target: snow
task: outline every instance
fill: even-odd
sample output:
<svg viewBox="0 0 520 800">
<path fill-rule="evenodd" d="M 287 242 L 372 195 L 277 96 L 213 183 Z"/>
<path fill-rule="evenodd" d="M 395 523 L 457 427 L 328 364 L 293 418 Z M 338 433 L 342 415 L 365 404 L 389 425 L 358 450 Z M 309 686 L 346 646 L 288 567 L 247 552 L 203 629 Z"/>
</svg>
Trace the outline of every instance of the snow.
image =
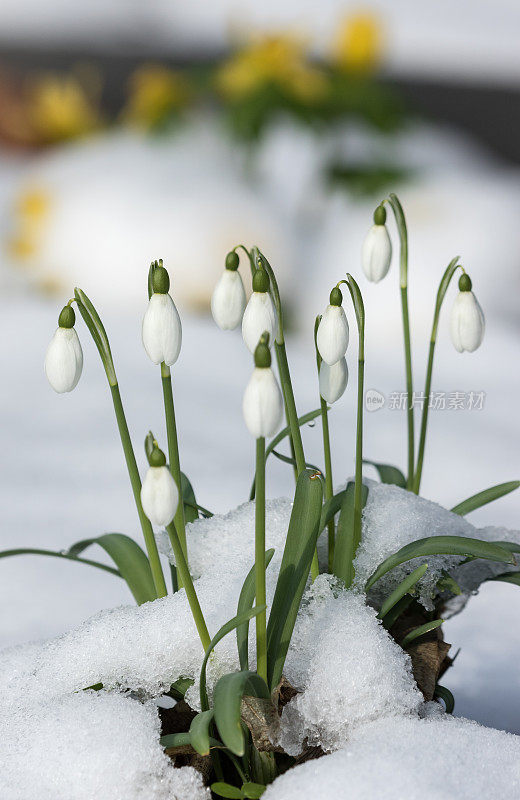
<svg viewBox="0 0 520 800">
<path fill-rule="evenodd" d="M 285 750 L 295 756 L 301 752 L 305 739 L 309 746 L 319 746 L 327 752 L 342 746 L 359 724 L 368 720 L 411 713 L 417 710 L 423 699 L 412 676 L 410 659 L 388 634 L 376 618 L 376 612 L 366 605 L 364 596 L 339 588 L 329 576 L 321 575 L 307 593 L 293 636 L 285 670 L 286 677 L 295 688 L 304 689 L 284 709 L 282 716 L 280 743 Z"/>
<path fill-rule="evenodd" d="M 209 800 L 209 791 L 203 787 L 200 775 L 191 767 L 175 768 L 159 743 L 159 721 L 156 708 L 117 694 L 87 692 L 62 697 L 53 701 L 31 702 L 22 708 L 0 716 L 0 759 L 3 765 L 0 780 L 0 795 L 3 800 L 24 800 L 35 796 L 42 800 L 145 800 Z"/>
<path fill-rule="evenodd" d="M 520 790 L 520 737 L 482 727 L 471 721 L 436 715 L 425 719 L 406 717 L 381 719 L 362 727 L 353 733 L 346 748 L 288 771 L 269 786 L 263 796 L 264 800 L 298 800 L 307 797 L 317 800 L 356 800 L 360 798 L 394 800 L 470 800 L 481 797 L 499 797 L 503 800 L 517 800 Z"/>
</svg>

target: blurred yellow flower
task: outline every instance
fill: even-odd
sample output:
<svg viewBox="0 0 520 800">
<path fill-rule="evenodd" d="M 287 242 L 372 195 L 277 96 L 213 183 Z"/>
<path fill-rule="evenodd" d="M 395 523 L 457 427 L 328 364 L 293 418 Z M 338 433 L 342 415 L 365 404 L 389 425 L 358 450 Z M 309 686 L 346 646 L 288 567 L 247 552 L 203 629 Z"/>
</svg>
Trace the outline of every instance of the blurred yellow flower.
<svg viewBox="0 0 520 800">
<path fill-rule="evenodd" d="M 383 47 L 383 35 L 381 23 L 376 15 L 367 11 L 354 14 L 344 19 L 337 32 L 333 47 L 333 60 L 341 69 L 362 72 L 372 71 L 378 64 L 381 58 Z"/>
<path fill-rule="evenodd" d="M 162 122 L 169 113 L 184 107 L 188 98 L 188 90 L 185 80 L 182 75 L 165 67 L 154 65 L 145 65 L 134 72 L 130 80 L 130 95 L 122 116 L 128 122 L 143 127 L 153 127 Z"/>
<path fill-rule="evenodd" d="M 301 40 L 289 34 L 263 36 L 237 52 L 221 67 L 216 76 L 217 88 L 230 99 L 237 99 L 250 93 L 268 83 L 273 83 L 300 101 L 311 102 L 320 98 L 326 90 L 326 80 L 324 74 L 309 62 L 304 44 Z"/>
<path fill-rule="evenodd" d="M 48 214 L 50 207 L 50 197 L 48 192 L 41 187 L 33 186 L 22 191 L 15 201 L 15 212 L 19 218 L 25 221 L 40 221 Z"/>
<path fill-rule="evenodd" d="M 49 214 L 51 206 L 51 198 L 48 192 L 39 186 L 29 186 L 20 192 L 14 202 L 13 211 L 13 226 L 14 232 L 6 241 L 7 250 L 10 256 L 16 261 L 27 263 L 37 254 L 43 225 Z"/>
<path fill-rule="evenodd" d="M 43 139 L 49 141 L 57 141 L 75 138 L 91 131 L 98 127 L 100 122 L 99 111 L 88 91 L 79 79 L 74 76 L 70 75 L 65 77 L 49 76 L 38 79 L 31 87 L 29 113 L 31 123 L 38 135 Z"/>
</svg>

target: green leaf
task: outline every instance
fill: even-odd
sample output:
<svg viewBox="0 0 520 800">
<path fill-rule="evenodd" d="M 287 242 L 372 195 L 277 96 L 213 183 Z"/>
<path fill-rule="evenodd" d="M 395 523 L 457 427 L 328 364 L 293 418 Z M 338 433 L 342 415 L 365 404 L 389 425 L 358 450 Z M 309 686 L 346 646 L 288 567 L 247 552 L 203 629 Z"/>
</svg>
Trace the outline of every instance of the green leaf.
<svg viewBox="0 0 520 800">
<path fill-rule="evenodd" d="M 242 785 L 242 791 L 245 798 L 248 798 L 248 800 L 258 800 L 266 790 L 266 786 L 263 784 L 251 782 L 247 782 Z"/>
<path fill-rule="evenodd" d="M 443 570 L 441 578 L 437 582 L 436 586 L 439 592 L 448 592 L 456 596 L 462 595 L 462 590 L 458 584 L 450 574 L 445 570 Z"/>
<path fill-rule="evenodd" d="M 454 710 L 455 702 L 453 695 L 450 690 L 443 686 L 436 684 L 434 692 L 434 698 L 439 698 L 443 700 L 447 713 L 452 714 Z"/>
<path fill-rule="evenodd" d="M 320 522 L 319 526 L 320 534 L 325 528 L 331 519 L 340 511 L 342 503 L 345 497 L 346 490 L 342 490 L 342 491 L 333 496 L 328 500 L 326 500 L 322 507 Z"/>
<path fill-rule="evenodd" d="M 411 559 L 441 554 L 465 556 L 469 558 L 481 558 L 505 563 L 514 564 L 515 560 L 512 554 L 507 551 L 504 547 L 494 543 L 468 537 L 454 536 L 434 536 L 417 540 L 406 545 L 383 561 L 369 578 L 366 584 L 367 592 L 374 583 L 393 568 Z"/>
<path fill-rule="evenodd" d="M 402 597 L 385 616 L 382 621 L 383 625 L 386 630 L 390 630 L 400 615 L 406 611 L 413 601 L 413 597 L 408 594 Z"/>
<path fill-rule="evenodd" d="M 269 690 L 265 682 L 256 672 L 246 671 L 227 674 L 220 678 L 215 687 L 213 696 L 214 710 L 214 719 L 223 742 L 236 756 L 243 756 L 245 749 L 245 743 L 241 720 L 241 702 L 243 696 L 252 696 L 270 700 Z"/>
<path fill-rule="evenodd" d="M 192 720 L 189 732 L 192 747 L 202 756 L 208 755 L 210 751 L 210 737 L 209 733 L 210 725 L 213 719 L 214 714 L 213 710 L 207 710 L 200 713 Z"/>
<path fill-rule="evenodd" d="M 333 566 L 333 574 L 349 586 L 351 585 L 354 573 L 353 566 L 357 544 L 355 540 L 354 519 L 355 486 L 353 482 L 349 482 L 346 489 L 342 504 L 336 532 Z M 366 505 L 368 494 L 368 488 L 363 484 L 362 489 L 362 509 Z"/>
<path fill-rule="evenodd" d="M 70 556 L 76 557 L 90 546 L 96 544 L 103 548 L 116 564 L 121 575 L 126 582 L 138 605 L 157 599 L 150 565 L 146 555 L 139 545 L 131 538 L 125 535 L 117 533 L 110 533 L 94 538 L 83 540 L 74 544 L 68 551 Z"/>
<path fill-rule="evenodd" d="M 212 651 L 221 639 L 237 627 L 265 610 L 266 606 L 256 606 L 236 616 L 223 625 L 212 639 L 206 651 L 202 664 L 200 676 L 200 697 L 202 711 L 209 710 L 209 705 L 206 686 L 206 672 L 207 662 Z"/>
<path fill-rule="evenodd" d="M 232 785 L 225 782 L 214 782 L 211 786 L 211 791 L 220 796 L 225 798 L 229 798 L 233 800 L 242 800 L 243 796 L 242 790 Z"/>
<path fill-rule="evenodd" d="M 241 615 L 252 607 L 256 595 L 255 576 L 255 565 L 253 565 L 245 580 L 240 593 L 237 610 L 237 616 Z M 236 627 L 237 644 L 241 670 L 249 670 L 248 652 L 249 618 L 244 623 L 240 624 Z M 275 549 L 268 549 L 265 554 L 265 563 L 266 569 L 274 555 Z"/>
<path fill-rule="evenodd" d="M 101 569 L 122 578 L 120 571 L 102 563 L 86 559 L 75 557 L 66 552 L 35 548 L 19 548 L 2 551 L 0 551 L 0 558 L 4 558 L 21 555 L 38 555 L 55 557 L 88 565 Z"/>
<path fill-rule="evenodd" d="M 265 458 L 267 458 L 281 441 L 290 434 L 290 427 L 288 426 L 280 431 L 271 441 L 266 447 Z M 298 424 L 300 428 L 307 423 L 311 422 L 321 414 L 321 407 L 305 414 L 298 418 Z M 255 496 L 255 479 L 253 479 L 249 500 L 253 500 Z"/>
<path fill-rule="evenodd" d="M 443 619 L 438 619 L 426 623 L 410 631 L 404 638 L 400 644 L 404 650 L 412 641 L 436 629 L 442 625 L 444 621 Z"/>
<path fill-rule="evenodd" d="M 194 521 L 199 518 L 195 494 L 192 486 L 189 480 L 185 474 L 181 471 L 181 493 L 183 498 L 185 522 L 189 523 Z"/>
<path fill-rule="evenodd" d="M 160 738 L 160 742 L 161 746 L 165 749 L 169 749 L 182 746 L 191 746 L 191 739 L 189 733 L 175 733 L 166 735 Z"/>
<path fill-rule="evenodd" d="M 506 582 L 515 585 L 520 586 L 520 571 L 516 571 L 512 572 L 507 572 L 497 576 L 487 579 L 490 581 L 497 581 Z"/>
<path fill-rule="evenodd" d="M 379 619 L 383 619 L 394 606 L 407 594 L 409 594 L 418 581 L 424 576 L 428 568 L 428 564 L 423 564 L 403 579 L 403 580 L 382 604 L 379 614 L 377 615 Z"/>
<path fill-rule="evenodd" d="M 520 481 L 511 481 L 491 487 L 476 494 L 470 497 L 453 507 L 450 511 L 463 516 L 480 507 L 504 496 L 520 487 Z"/>
<path fill-rule="evenodd" d="M 309 574 L 319 532 L 323 494 L 322 480 L 306 471 L 302 471 L 298 477 L 292 511 L 283 555 L 267 628 L 267 653 L 269 685 L 273 690 L 281 678 L 287 652 L 301 600 Z"/>
<path fill-rule="evenodd" d="M 367 459 L 363 459 L 363 463 L 372 465 L 377 471 L 382 483 L 396 485 L 402 488 L 406 489 L 406 479 L 401 470 L 394 466 L 375 462 Z"/>
<path fill-rule="evenodd" d="M 185 677 L 181 677 L 171 685 L 168 693 L 167 694 L 171 695 L 174 699 L 181 700 L 183 699 L 188 688 L 189 688 L 193 685 L 194 681 L 193 679 Z"/>
<path fill-rule="evenodd" d="M 297 466 L 296 459 L 281 453 L 273 449 L 272 453 L 275 457 L 285 463 L 290 464 L 293 466 Z M 319 467 L 308 462 L 306 462 L 305 467 L 314 471 L 323 472 Z"/>
</svg>

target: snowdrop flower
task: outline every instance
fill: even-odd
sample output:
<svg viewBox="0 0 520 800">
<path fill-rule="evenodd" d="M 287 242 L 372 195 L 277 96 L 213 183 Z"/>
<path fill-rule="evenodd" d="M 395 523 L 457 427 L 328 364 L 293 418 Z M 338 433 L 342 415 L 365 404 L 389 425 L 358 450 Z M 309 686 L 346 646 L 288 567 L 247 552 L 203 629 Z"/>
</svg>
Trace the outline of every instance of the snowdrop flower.
<svg viewBox="0 0 520 800">
<path fill-rule="evenodd" d="M 235 251 L 231 251 L 226 255 L 225 269 L 214 290 L 211 300 L 211 310 L 213 318 L 220 329 L 225 330 L 234 330 L 238 325 L 242 318 L 246 304 L 246 297 L 242 279 L 238 271 L 239 257 Z"/>
<path fill-rule="evenodd" d="M 245 310 L 242 322 L 242 333 L 244 341 L 250 352 L 254 354 L 261 336 L 265 332 L 269 333 L 269 341 L 272 341 L 275 333 L 276 317 L 272 301 L 269 292 L 269 277 L 265 269 L 261 268 L 255 272 L 253 279 L 253 292 Z"/>
<path fill-rule="evenodd" d="M 478 348 L 482 342 L 485 329 L 485 320 L 483 312 L 472 290 L 472 283 L 470 277 L 465 273 L 459 278 L 459 293 L 454 303 L 451 314 L 450 325 L 451 338 L 455 347 L 458 352 L 468 351 L 472 352 Z"/>
<path fill-rule="evenodd" d="M 169 367 L 177 361 L 180 352 L 182 340 L 182 330 L 180 318 L 175 305 L 169 293 L 170 282 L 167 270 L 160 265 L 153 272 L 153 293 L 143 320 L 142 331 L 142 339 L 145 350 L 153 363 L 158 364 L 163 362 Z"/>
<path fill-rule="evenodd" d="M 44 367 L 47 378 L 53 389 L 58 393 L 71 392 L 77 384 L 82 373 L 83 355 L 80 341 L 74 328 L 75 318 L 75 313 L 70 305 L 65 305 L 59 316 L 58 327 L 47 349 Z"/>
<path fill-rule="evenodd" d="M 283 401 L 280 389 L 271 368 L 271 355 L 268 344 L 267 334 L 265 334 L 257 345 L 254 355 L 255 368 L 245 391 L 243 399 L 243 413 L 248 430 L 254 438 L 267 437 L 274 435 L 279 428 L 282 420 L 283 410 Z"/>
<path fill-rule="evenodd" d="M 362 251 L 362 267 L 365 275 L 369 281 L 377 283 L 385 277 L 388 272 L 390 265 L 392 253 L 392 247 L 390 238 L 385 224 L 386 220 L 386 211 L 383 205 L 379 205 L 374 212 L 374 224 L 369 231 L 363 244 Z"/>
<path fill-rule="evenodd" d="M 155 445 L 149 458 L 150 465 L 141 489 L 141 501 L 144 512 L 152 524 L 164 527 L 171 523 L 176 513 L 179 500 L 179 492 L 169 469 L 166 465 L 166 458 L 164 453 Z"/>
<path fill-rule="evenodd" d="M 330 367 L 325 361 L 321 362 L 319 373 L 319 389 L 321 397 L 326 401 L 331 404 L 335 402 L 344 394 L 348 381 L 348 368 L 344 357 Z"/>
<path fill-rule="evenodd" d="M 349 338 L 349 328 L 347 319 L 342 306 L 342 294 L 339 287 L 334 287 L 330 294 L 330 303 L 323 314 L 318 327 L 316 340 L 318 350 L 323 361 L 330 366 L 336 363 L 344 357 L 348 346 Z"/>
</svg>

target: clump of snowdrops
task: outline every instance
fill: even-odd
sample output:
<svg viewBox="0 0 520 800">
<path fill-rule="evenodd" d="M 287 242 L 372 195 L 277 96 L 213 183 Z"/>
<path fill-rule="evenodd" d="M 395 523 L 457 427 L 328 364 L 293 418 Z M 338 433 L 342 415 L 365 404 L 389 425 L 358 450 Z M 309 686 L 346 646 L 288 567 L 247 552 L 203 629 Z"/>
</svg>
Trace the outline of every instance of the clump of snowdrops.
<svg viewBox="0 0 520 800">
<path fill-rule="evenodd" d="M 29 549 L 6 551 L 0 556 L 34 552 L 77 561 L 109 571 L 125 580 L 138 605 L 166 595 L 168 591 L 154 535 L 154 528 L 166 528 L 176 561 L 171 570 L 171 592 L 185 591 L 201 643 L 200 713 L 193 717 L 189 730 L 163 736 L 163 745 L 171 752 L 189 745 L 198 755 L 211 758 L 212 791 L 224 797 L 259 797 L 267 784 L 291 763 L 289 756 L 260 748 L 240 715 L 244 695 L 277 710 L 286 657 L 305 586 L 320 573 L 316 542 L 323 533 L 327 538 L 327 559 L 322 568 L 349 589 L 355 580 L 354 560 L 362 535 L 362 514 L 369 490 L 363 482 L 363 424 L 365 315 L 362 291 L 350 273 L 330 290 L 330 302 L 314 322 L 319 408 L 298 417 L 285 345 L 283 309 L 275 274 L 266 256 L 256 247 L 236 246 L 226 256 L 224 270 L 214 290 L 211 307 L 215 322 L 223 331 L 241 326 L 243 338 L 252 355 L 253 369 L 243 396 L 243 416 L 256 450 L 256 470 L 250 499 L 255 502 L 255 540 L 251 544 L 251 568 L 237 602 L 237 614 L 218 631 L 208 631 L 190 572 L 188 522 L 212 514 L 197 503 L 192 486 L 181 470 L 171 373 L 181 351 L 183 326 L 170 291 L 170 277 L 161 260 L 151 264 L 148 277 L 148 305 L 141 325 L 144 350 L 160 372 L 167 436 L 164 451 L 150 431 L 144 440 L 148 467 L 142 483 L 124 412 L 108 336 L 95 307 L 81 288 L 59 314 L 58 327 L 47 350 L 45 369 L 50 385 L 59 393 L 73 391 L 80 378 L 84 362 L 76 328 L 75 304 L 95 343 L 105 369 L 146 552 L 134 540 L 121 534 L 110 534 L 78 542 L 65 552 Z M 369 282 L 385 279 L 391 265 L 392 243 L 386 224 L 387 205 L 395 217 L 399 242 L 399 289 L 401 294 L 407 397 L 414 396 L 408 304 L 408 249 L 405 217 L 397 196 L 392 194 L 377 207 L 362 252 L 362 269 Z M 271 607 L 267 608 L 265 571 L 273 552 L 265 550 L 265 478 L 267 458 L 284 439 L 288 439 L 291 455 L 281 457 L 294 467 L 296 485 L 282 562 Z M 434 307 L 424 397 L 430 396 L 436 339 L 442 305 L 453 277 L 460 271 L 458 292 L 451 311 L 450 328 L 455 350 L 472 352 L 482 344 L 485 317 L 473 292 L 471 278 L 455 257 L 442 275 Z M 357 332 L 357 395 L 355 479 L 334 495 L 328 417 L 331 407 L 342 397 L 348 386 L 347 352 L 350 338 L 348 316 Z M 513 544 L 488 542 L 457 536 L 433 536 L 409 544 L 383 561 L 366 583 L 366 592 L 393 567 L 415 558 L 446 554 L 503 562 L 506 574 L 519 548 Z M 428 401 L 423 407 L 417 447 L 412 402 L 407 403 L 407 470 L 373 462 L 382 480 L 419 494 L 428 423 Z M 240 670 L 220 677 L 210 699 L 206 686 L 206 665 L 215 645 L 232 630 L 236 632 Z M 413 601 L 414 588 L 429 567 L 424 562 L 404 579 L 378 609 L 381 622 L 389 631 Z M 319 416 L 322 424 L 324 469 L 319 471 L 306 465 L 301 427 Z M 519 487 L 517 481 L 488 489 L 460 503 L 453 511 L 462 515 Z M 404 648 L 439 627 L 443 621 L 430 614 L 424 623 L 409 631 L 398 643 Z M 114 567 L 82 557 L 83 552 L 94 544 L 101 545 L 114 563 Z M 253 290 L 248 302 L 239 269 L 239 251 L 248 260 Z M 256 669 L 250 669 L 247 644 L 249 625 L 253 618 L 256 631 Z M 183 698 L 187 683 L 180 679 L 171 687 L 171 697 Z M 453 702 L 449 692 L 438 685 L 436 692 L 449 709 Z M 442 590 L 457 593 L 456 583 L 444 575 Z"/>
</svg>

